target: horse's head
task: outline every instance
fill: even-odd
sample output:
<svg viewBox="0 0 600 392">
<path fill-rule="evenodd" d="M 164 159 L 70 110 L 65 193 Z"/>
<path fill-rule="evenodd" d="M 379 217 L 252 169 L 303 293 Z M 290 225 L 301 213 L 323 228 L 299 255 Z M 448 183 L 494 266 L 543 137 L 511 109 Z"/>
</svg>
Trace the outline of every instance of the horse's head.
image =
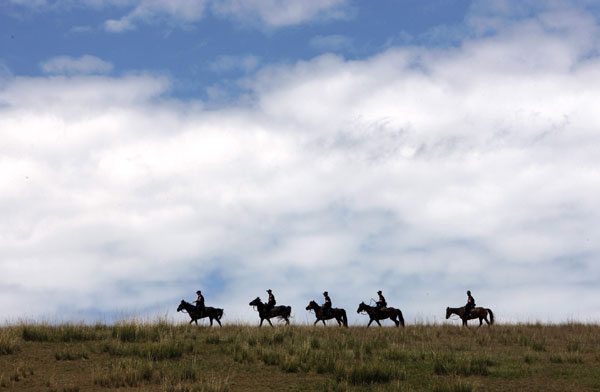
<svg viewBox="0 0 600 392">
<path fill-rule="evenodd" d="M 257 297 L 257 298 L 250 302 L 249 305 L 250 306 L 258 306 L 262 304 L 260 297 Z"/>
<path fill-rule="evenodd" d="M 446 319 L 449 319 L 452 313 L 450 307 L 447 307 L 446 312 Z"/>
<path fill-rule="evenodd" d="M 183 310 L 184 308 L 185 310 L 185 302 L 183 299 L 177 309 L 177 312 L 179 312 Z"/>
<path fill-rule="evenodd" d="M 309 304 L 307 305 L 306 310 L 316 309 L 320 307 L 319 306 L 314 300 L 311 300 Z"/>
<path fill-rule="evenodd" d="M 367 305 L 363 302 L 362 301 L 359 305 L 358 310 L 357 308 L 357 313 L 359 313 L 363 311 L 367 311 L 366 310 Z"/>
</svg>

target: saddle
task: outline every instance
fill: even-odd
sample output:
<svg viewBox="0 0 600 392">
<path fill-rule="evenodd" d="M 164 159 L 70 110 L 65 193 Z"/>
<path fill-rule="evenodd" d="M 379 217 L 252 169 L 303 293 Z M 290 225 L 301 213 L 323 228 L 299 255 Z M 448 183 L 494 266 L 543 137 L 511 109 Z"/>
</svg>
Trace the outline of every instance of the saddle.
<svg viewBox="0 0 600 392">
<path fill-rule="evenodd" d="M 196 312 L 201 314 L 202 313 L 206 312 L 206 306 L 204 309 L 200 308 L 196 308 L 195 310 Z"/>
</svg>

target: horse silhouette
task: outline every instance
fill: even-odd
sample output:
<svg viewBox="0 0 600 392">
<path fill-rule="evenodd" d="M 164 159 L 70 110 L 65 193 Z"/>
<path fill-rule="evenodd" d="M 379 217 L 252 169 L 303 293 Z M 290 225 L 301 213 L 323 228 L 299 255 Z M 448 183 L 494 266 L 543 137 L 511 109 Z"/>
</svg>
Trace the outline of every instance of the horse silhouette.
<svg viewBox="0 0 600 392">
<path fill-rule="evenodd" d="M 446 320 L 453 314 L 458 315 L 462 320 L 462 325 L 468 327 L 467 322 L 469 320 L 475 319 L 479 319 L 479 327 L 481 327 L 485 319 L 488 326 L 493 325 L 494 323 L 494 315 L 491 309 L 488 308 L 478 307 L 473 308 L 467 317 L 465 317 L 465 306 L 456 308 L 447 307 L 446 312 Z M 487 317 L 489 313 L 490 321 Z"/>
<path fill-rule="evenodd" d="M 367 329 L 370 325 L 374 321 L 381 327 L 379 320 L 383 320 L 388 318 L 394 322 L 397 328 L 401 324 L 404 328 L 404 319 L 402 313 L 398 308 L 388 307 L 378 310 L 377 311 L 377 307 L 368 305 L 363 302 L 362 301 L 357 310 L 357 313 L 365 312 L 369 315 L 370 319 L 369 323 L 367 325 Z"/>
<path fill-rule="evenodd" d="M 266 306 L 259 297 L 256 298 L 248 304 L 257 308 L 259 314 L 260 320 L 259 328 L 261 327 L 265 319 L 273 328 L 273 325 L 269 319 L 277 317 L 286 321 L 286 325 L 290 325 L 289 319 L 291 312 L 291 306 L 276 306 L 269 310 L 266 307 Z"/>
<path fill-rule="evenodd" d="M 319 321 L 323 321 L 323 325 L 326 325 L 325 320 L 329 320 L 335 318 L 339 326 L 348 327 L 346 312 L 343 308 L 333 308 L 326 312 L 315 301 L 311 301 L 306 308 L 307 311 L 313 310 L 315 312 L 316 320 L 314 323 L 315 326 Z"/>
<path fill-rule="evenodd" d="M 220 320 L 223 315 L 223 309 L 219 308 L 209 307 L 205 307 L 205 311 L 200 311 L 197 307 L 186 301 L 183 299 L 177 309 L 178 312 L 183 311 L 187 312 L 191 319 L 190 323 L 195 322 L 197 326 L 198 324 L 197 320 L 208 317 L 210 321 L 210 326 L 212 327 L 214 319 L 222 327 Z"/>
</svg>

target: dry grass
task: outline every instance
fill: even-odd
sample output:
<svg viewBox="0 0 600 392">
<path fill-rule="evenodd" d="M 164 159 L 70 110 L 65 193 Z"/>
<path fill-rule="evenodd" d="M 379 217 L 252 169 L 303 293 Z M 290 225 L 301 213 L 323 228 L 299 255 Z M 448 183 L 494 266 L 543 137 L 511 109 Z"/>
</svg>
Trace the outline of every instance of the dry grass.
<svg viewBox="0 0 600 392">
<path fill-rule="evenodd" d="M 312 390 L 323 391 L 522 391 L 536 390 L 555 391 L 598 391 L 600 385 L 600 326 L 575 324 L 548 326 L 538 325 L 497 325 L 491 328 L 469 328 L 420 325 L 399 329 L 393 328 L 371 329 L 356 327 L 347 329 L 297 326 L 258 329 L 250 326 L 229 326 L 214 329 L 168 323 L 160 320 L 154 323 L 129 322 L 108 326 L 20 324 L 0 328 L 0 391 L 72 391 L 113 390 L 178 391 Z"/>
<path fill-rule="evenodd" d="M 19 332 L 18 328 L 12 327 L 6 327 L 0 329 L 0 355 L 7 355 L 16 353 L 20 348 L 20 339 Z"/>
</svg>

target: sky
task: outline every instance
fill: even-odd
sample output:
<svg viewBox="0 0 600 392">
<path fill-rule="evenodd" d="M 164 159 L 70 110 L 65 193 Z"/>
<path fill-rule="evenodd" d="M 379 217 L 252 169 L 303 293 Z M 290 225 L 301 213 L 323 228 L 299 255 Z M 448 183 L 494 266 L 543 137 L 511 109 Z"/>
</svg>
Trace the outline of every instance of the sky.
<svg viewBox="0 0 600 392">
<path fill-rule="evenodd" d="M 408 322 L 445 322 L 445 307 L 464 305 L 469 289 L 479 305 L 493 310 L 499 322 L 600 322 L 600 110 L 600 6 L 591 1 L 475 0 L 303 0 L 0 0 L 0 322 L 114 322 L 126 318 L 188 320 L 175 310 L 182 299 L 192 302 L 200 288 L 208 305 L 225 308 L 225 322 L 259 322 L 248 302 L 272 289 L 279 304 L 291 305 L 295 323 L 311 323 L 315 317 L 304 309 L 310 300 L 323 301 L 322 292 L 327 289 L 335 306 L 346 308 L 351 325 L 366 325 L 366 316 L 355 313 L 360 301 L 370 302 L 381 289 L 390 305 L 400 308 Z"/>
</svg>

